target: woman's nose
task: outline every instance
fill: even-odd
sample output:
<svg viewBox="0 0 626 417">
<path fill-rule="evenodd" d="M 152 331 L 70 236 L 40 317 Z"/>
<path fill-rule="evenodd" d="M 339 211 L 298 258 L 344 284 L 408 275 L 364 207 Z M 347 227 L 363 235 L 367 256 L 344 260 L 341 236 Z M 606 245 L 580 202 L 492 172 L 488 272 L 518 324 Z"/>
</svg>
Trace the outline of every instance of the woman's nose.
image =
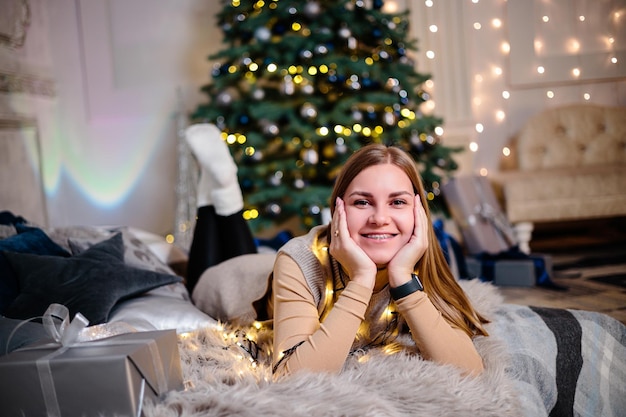
<svg viewBox="0 0 626 417">
<path fill-rule="evenodd" d="M 373 211 L 370 217 L 369 221 L 374 224 L 379 225 L 387 224 L 389 221 L 389 216 L 386 207 L 378 207 L 373 210 Z"/>
</svg>

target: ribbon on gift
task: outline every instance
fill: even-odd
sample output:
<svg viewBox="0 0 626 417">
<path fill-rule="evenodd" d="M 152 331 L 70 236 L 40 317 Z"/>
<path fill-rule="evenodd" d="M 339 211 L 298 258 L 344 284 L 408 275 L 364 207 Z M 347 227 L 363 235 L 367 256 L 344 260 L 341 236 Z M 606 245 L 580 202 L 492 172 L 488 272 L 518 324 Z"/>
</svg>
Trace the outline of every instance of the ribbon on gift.
<svg viewBox="0 0 626 417">
<path fill-rule="evenodd" d="M 48 307 L 43 316 L 42 322 L 45 330 L 55 341 L 63 346 L 70 346 L 78 341 L 81 331 L 87 327 L 89 322 L 81 313 L 77 313 L 71 322 L 68 308 L 64 305 L 53 303 Z"/>
<path fill-rule="evenodd" d="M 65 306 L 58 304 L 51 304 L 43 315 L 42 320 L 46 332 L 53 338 L 54 342 L 43 345 L 31 346 L 19 350 L 23 350 L 54 346 L 59 348 L 35 361 L 47 414 L 50 417 L 60 417 L 61 415 L 50 363 L 54 358 L 73 348 L 146 344 L 149 348 L 153 366 L 156 376 L 156 387 L 153 387 L 159 395 L 167 391 L 167 380 L 161 358 L 158 351 L 157 343 L 151 339 L 121 340 L 99 340 L 114 335 L 136 331 L 130 326 L 124 323 L 114 324 L 115 330 L 105 324 L 96 326 L 87 327 L 88 321 L 82 314 L 77 313 L 72 321 L 69 320 L 69 310 Z M 140 417 L 144 396 L 145 378 L 143 378 L 138 404 L 137 417 Z M 22 324 L 31 320 L 25 320 Z"/>
<path fill-rule="evenodd" d="M 517 240 L 510 223 L 502 211 L 499 207 L 495 207 L 487 202 L 489 199 L 486 194 L 487 191 L 483 190 L 483 183 L 479 178 L 475 178 L 475 187 L 480 195 L 480 200 L 481 202 L 474 207 L 474 213 L 480 217 L 484 221 L 489 222 L 504 240 L 505 243 L 510 247 L 517 245 Z M 468 220 L 470 224 L 475 223 L 475 219 L 470 218 Z"/>
</svg>

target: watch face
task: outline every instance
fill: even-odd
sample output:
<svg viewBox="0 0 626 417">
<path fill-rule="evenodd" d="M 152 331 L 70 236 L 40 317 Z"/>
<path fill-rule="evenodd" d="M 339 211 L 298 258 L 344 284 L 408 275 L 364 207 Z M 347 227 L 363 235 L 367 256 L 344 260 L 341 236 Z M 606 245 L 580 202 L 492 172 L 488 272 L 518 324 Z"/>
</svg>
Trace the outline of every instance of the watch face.
<svg viewBox="0 0 626 417">
<path fill-rule="evenodd" d="M 423 291 L 424 289 L 423 285 L 417 274 L 413 273 L 414 274 L 411 274 L 413 279 L 419 288 L 418 289 L 419 291 Z"/>
</svg>

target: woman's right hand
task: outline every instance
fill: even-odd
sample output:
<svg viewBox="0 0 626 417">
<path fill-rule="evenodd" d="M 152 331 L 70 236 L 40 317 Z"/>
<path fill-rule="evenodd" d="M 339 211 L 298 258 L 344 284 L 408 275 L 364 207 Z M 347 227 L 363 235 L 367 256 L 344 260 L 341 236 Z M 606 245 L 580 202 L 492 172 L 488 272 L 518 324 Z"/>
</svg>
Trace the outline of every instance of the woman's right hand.
<svg viewBox="0 0 626 417">
<path fill-rule="evenodd" d="M 348 274 L 351 280 L 371 289 L 373 289 L 375 284 L 377 269 L 376 265 L 369 257 L 356 243 L 350 235 L 347 225 L 346 214 L 344 202 L 340 197 L 336 199 L 335 209 L 331 223 L 329 232 L 331 236 L 329 250 L 331 255 L 338 261 Z"/>
</svg>

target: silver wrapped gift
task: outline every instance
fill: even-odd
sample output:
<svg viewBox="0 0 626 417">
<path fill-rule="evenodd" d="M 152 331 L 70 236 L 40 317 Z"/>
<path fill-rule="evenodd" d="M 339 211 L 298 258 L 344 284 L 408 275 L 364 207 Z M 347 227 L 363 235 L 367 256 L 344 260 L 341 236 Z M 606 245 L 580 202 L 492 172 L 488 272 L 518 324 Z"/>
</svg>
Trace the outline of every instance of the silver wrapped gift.
<svg viewBox="0 0 626 417">
<path fill-rule="evenodd" d="M 513 229 L 503 212 L 498 202 L 489 180 L 484 176 L 459 176 L 452 179 L 442 186 L 442 191 L 450 212 L 462 235 L 464 245 L 469 254 L 489 253 L 493 254 L 506 251 L 517 244 Z"/>
<path fill-rule="evenodd" d="M 17 416 L 89 416 L 110 415 L 141 416 L 144 400 L 158 401 L 167 391 L 184 389 L 180 357 L 175 330 L 156 331 L 127 333 L 92 341 L 80 342 L 65 346 L 55 342 L 38 344 L 11 353 L 0 358 L 0 401 L 3 417 Z"/>
</svg>

